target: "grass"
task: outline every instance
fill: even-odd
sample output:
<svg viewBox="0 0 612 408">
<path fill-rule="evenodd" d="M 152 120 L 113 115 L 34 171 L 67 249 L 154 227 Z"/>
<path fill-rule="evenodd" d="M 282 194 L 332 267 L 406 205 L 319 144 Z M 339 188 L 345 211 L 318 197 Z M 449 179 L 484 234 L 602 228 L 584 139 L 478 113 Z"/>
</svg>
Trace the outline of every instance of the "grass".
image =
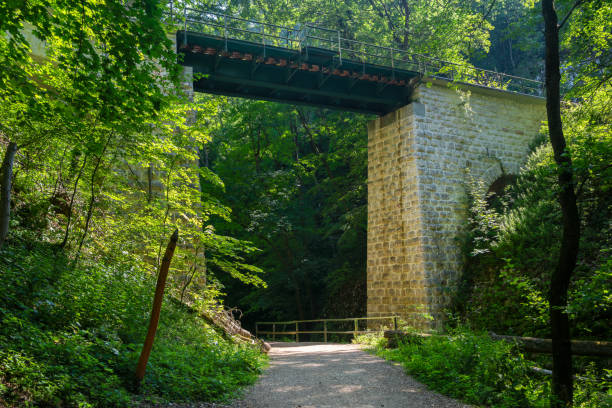
<svg viewBox="0 0 612 408">
<path fill-rule="evenodd" d="M 550 395 L 550 378 L 533 373 L 530 368 L 535 364 L 509 344 L 492 340 L 486 333 L 477 333 L 461 328 L 447 335 L 435 336 L 414 340 L 410 343 L 401 343 L 397 349 L 384 349 L 385 340 L 380 334 L 359 337 L 355 340 L 370 346 L 370 351 L 386 359 L 401 363 L 406 371 L 433 390 L 471 404 L 490 407 L 511 408 L 548 407 Z M 610 386 L 611 370 L 595 369 L 593 365 L 575 384 L 575 407 L 584 408 L 603 408 L 612 406 L 612 392 Z"/>
<path fill-rule="evenodd" d="M 127 265 L 106 265 L 102 262 L 71 269 L 67 258 L 51 247 L 29 241 L 3 249 L 0 259 L 0 406 L 124 407 L 132 404 L 135 400 L 172 401 L 224 401 L 236 395 L 241 387 L 254 382 L 267 360 L 256 348 L 229 340 L 199 317 L 176 302 L 164 301 L 160 323 L 144 382 L 139 389 L 135 388 L 132 377 L 147 327 L 154 288 L 154 276 Z"/>
</svg>

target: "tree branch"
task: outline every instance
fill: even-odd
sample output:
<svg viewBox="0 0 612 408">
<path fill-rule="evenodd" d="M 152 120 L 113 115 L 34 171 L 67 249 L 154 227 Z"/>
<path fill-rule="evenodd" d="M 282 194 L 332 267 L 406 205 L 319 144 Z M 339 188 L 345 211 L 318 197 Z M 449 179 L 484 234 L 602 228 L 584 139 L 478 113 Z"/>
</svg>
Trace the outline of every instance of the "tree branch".
<svg viewBox="0 0 612 408">
<path fill-rule="evenodd" d="M 560 31 L 561 29 L 568 20 L 570 16 L 571 16 L 575 9 L 583 3 L 583 0 L 577 0 L 574 4 L 570 10 L 558 26 L 558 30 Z"/>
</svg>

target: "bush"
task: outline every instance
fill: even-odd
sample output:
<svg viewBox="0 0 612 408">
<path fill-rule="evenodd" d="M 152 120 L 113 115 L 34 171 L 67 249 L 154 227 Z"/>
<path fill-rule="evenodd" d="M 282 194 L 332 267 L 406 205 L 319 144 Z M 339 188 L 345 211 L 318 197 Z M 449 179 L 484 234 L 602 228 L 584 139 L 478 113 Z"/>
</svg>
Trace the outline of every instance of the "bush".
<svg viewBox="0 0 612 408">
<path fill-rule="evenodd" d="M 552 273 L 558 261 L 562 229 L 562 217 L 557 198 L 556 170 L 550 146 L 545 144 L 536 148 L 513 185 L 509 187 L 497 208 L 491 205 L 486 194 L 486 186 L 474 179 L 469 187 L 471 202 L 469 228 L 463 237 L 465 262 L 464 272 L 454 303 L 454 311 L 473 327 L 484 330 L 491 330 L 502 334 L 544 337 L 549 337 L 548 308 L 548 292 Z M 608 340 L 612 335 L 608 322 L 612 316 L 612 298 L 610 294 L 610 280 L 612 268 L 610 219 L 612 212 L 609 171 L 597 170 L 596 165 L 592 170 L 577 168 L 577 178 L 579 185 L 578 204 L 582 217 L 580 250 L 577 265 L 570 284 L 568 310 L 572 320 L 572 337 Z M 592 149 L 588 152 L 608 164 L 612 155 L 608 137 L 591 141 Z M 582 162 L 586 153 L 581 151 L 583 141 L 576 137 L 570 140 L 571 149 L 577 149 L 576 162 Z"/>
<path fill-rule="evenodd" d="M 154 278 L 142 270 L 119 264 L 96 264 L 73 268 L 61 252 L 52 247 L 26 241 L 4 249 L 0 266 L 0 405 L 15 406 L 65 406 L 69 407 L 126 406 L 137 396 L 130 392 L 134 370 L 146 331 L 154 287 Z M 199 317 L 166 297 L 153 350 L 139 398 L 154 398 L 164 400 L 224 400 L 234 395 L 239 387 L 254 381 L 264 361 L 258 349 L 229 341 Z"/>
<path fill-rule="evenodd" d="M 358 344 L 366 345 L 368 349 L 373 350 L 382 350 L 385 346 L 387 342 L 383 335 L 383 332 L 374 332 L 372 333 L 367 333 L 358 335 L 353 339 L 353 343 Z"/>
<path fill-rule="evenodd" d="M 548 377 L 543 378 L 529 369 L 535 364 L 528 360 L 510 344 L 493 340 L 485 333 L 479 334 L 460 327 L 451 334 L 428 337 L 413 343 L 401 343 L 397 349 L 389 350 L 378 348 L 376 352 L 384 358 L 401 362 L 408 373 L 414 376 L 434 390 L 469 403 L 495 407 L 522 408 L 549 407 L 550 386 Z M 612 406 L 609 385 L 610 373 L 606 372 L 608 383 L 602 380 L 602 374 L 593 369 L 578 381 L 575 386 L 575 406 L 584 408 Z"/>
</svg>

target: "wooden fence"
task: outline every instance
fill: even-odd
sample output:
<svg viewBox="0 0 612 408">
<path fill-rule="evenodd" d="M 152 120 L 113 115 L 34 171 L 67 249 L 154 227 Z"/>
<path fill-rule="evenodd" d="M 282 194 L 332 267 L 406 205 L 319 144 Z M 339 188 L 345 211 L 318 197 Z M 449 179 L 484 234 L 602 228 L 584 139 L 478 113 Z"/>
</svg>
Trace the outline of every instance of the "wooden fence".
<svg viewBox="0 0 612 408">
<path fill-rule="evenodd" d="M 550 339 L 528 337 L 508 336 L 500 335 L 490 332 L 489 336 L 494 340 L 506 341 L 517 346 L 519 350 L 527 352 L 550 354 L 552 353 L 552 340 Z M 612 357 L 612 342 L 602 341 L 580 340 L 571 340 L 572 355 L 595 356 L 608 358 Z M 397 347 L 399 341 L 409 342 L 420 341 L 420 339 L 433 336 L 442 336 L 425 333 L 409 333 L 397 330 L 384 330 L 384 336 L 387 340 L 387 346 L 391 348 Z"/>
<path fill-rule="evenodd" d="M 366 326 L 364 331 L 360 327 L 360 322 L 364 321 L 367 322 L 377 321 L 386 322 L 393 330 L 397 330 L 398 326 L 398 316 L 386 316 L 384 317 L 370 317 L 354 318 L 332 319 L 321 319 L 290 321 L 268 322 L 256 322 L 256 336 L 265 335 L 272 336 L 272 340 L 276 340 L 276 336 L 295 336 L 295 341 L 299 343 L 300 335 L 307 335 L 311 337 L 314 335 L 323 335 L 323 341 L 327 343 L 329 335 L 355 335 L 378 331 L 384 324 L 377 325 L 376 329 L 369 329 Z M 351 330 L 343 330 L 335 329 L 333 326 L 338 324 L 346 326 L 352 322 Z M 262 330 L 259 326 L 268 326 L 268 330 Z M 305 325 L 312 327 L 304 329 Z M 299 329 L 302 324 L 302 330 Z"/>
</svg>

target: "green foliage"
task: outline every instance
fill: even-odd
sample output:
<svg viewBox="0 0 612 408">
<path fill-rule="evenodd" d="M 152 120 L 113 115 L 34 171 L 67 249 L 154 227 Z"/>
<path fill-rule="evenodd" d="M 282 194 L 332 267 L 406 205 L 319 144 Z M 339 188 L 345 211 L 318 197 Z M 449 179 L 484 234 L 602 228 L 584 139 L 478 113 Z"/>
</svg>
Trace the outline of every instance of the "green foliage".
<svg viewBox="0 0 612 408">
<path fill-rule="evenodd" d="M 534 365 L 510 344 L 503 342 L 491 340 L 488 335 L 471 332 L 462 328 L 445 335 L 440 335 L 424 338 L 417 342 L 400 344 L 397 349 L 387 350 L 380 348 L 375 350 L 378 355 L 401 363 L 409 374 L 414 376 L 434 390 L 469 403 L 493 407 L 548 407 L 550 389 L 549 378 L 537 376 L 529 368 Z M 592 371 L 576 384 L 575 407 L 599 407 L 610 406 L 612 402 L 606 384 L 610 374 Z"/>
<path fill-rule="evenodd" d="M 476 66 L 498 72 L 502 72 L 527 78 L 541 79 L 543 75 L 543 63 L 542 59 L 543 47 L 543 29 L 539 20 L 540 16 L 539 10 L 525 7 L 525 0 L 498 0 L 491 2 L 483 2 L 477 5 L 477 10 L 481 12 L 493 27 L 490 33 L 490 39 L 491 45 L 488 53 L 475 51 L 470 60 Z M 529 35 L 525 35 L 528 31 Z"/>
<path fill-rule="evenodd" d="M 43 0 L 29 2 L 4 2 L 0 7 L 0 139 L 3 146 L 10 141 L 18 143 L 11 200 L 12 214 L 10 236 L 2 259 L 0 317 L 0 354 L 2 369 L 1 405 L 125 406 L 132 396 L 127 390 L 147 324 L 154 273 L 159 267 L 163 247 L 174 228 L 178 228 L 180 239 L 165 292 L 200 313 L 220 306 L 220 286 L 214 273 L 224 273 L 255 286 L 264 286 L 259 270 L 244 259 L 257 250 L 251 243 L 216 234 L 212 217 L 230 218 L 228 208 L 210 195 L 201 194 L 201 184 L 222 188 L 222 181 L 210 171 L 198 171 L 198 150 L 211 140 L 200 118 L 214 114 L 214 106 L 199 105 L 199 118 L 179 87 L 179 70 L 173 44 L 161 20 L 162 1 L 85 1 Z M 178 399 L 224 399 L 235 391 L 238 385 L 252 381 L 260 365 L 259 352 L 224 339 L 196 316 L 167 301 L 143 390 L 146 395 Z"/>
<path fill-rule="evenodd" d="M 489 32 L 492 27 L 484 15 L 486 2 L 478 0 L 470 2 L 456 0 L 446 1 L 435 1 L 417 0 L 408 2 L 396 0 L 354 0 L 338 2 L 324 2 L 317 0 L 294 1 L 290 2 L 273 0 L 253 4 L 239 0 L 229 2 L 228 9 L 242 16 L 260 19 L 275 24 L 294 26 L 298 23 L 308 22 L 327 28 L 339 30 L 344 38 L 373 43 L 383 46 L 388 46 L 455 62 L 466 62 L 471 55 L 478 52 L 486 52 L 489 47 Z"/>
<path fill-rule="evenodd" d="M 382 351 L 387 343 L 387 339 L 383 337 L 383 332 L 374 332 L 357 335 L 355 336 L 352 342 L 356 344 L 364 345 L 369 349 L 375 351 Z"/>
<path fill-rule="evenodd" d="M 216 97 L 196 97 L 195 103 L 187 102 L 179 87 L 179 67 L 161 15 L 161 1 L 32 0 L 2 2 L 0 15 L 0 143 L 18 142 L 13 189 L 11 235 L 2 255 L 0 281 L 0 405 L 126 406 L 133 397 L 127 386 L 146 326 L 153 278 L 169 233 L 178 226 L 181 240 L 172 265 L 167 294 L 180 302 L 167 302 L 143 390 L 148 399 L 224 399 L 239 385 L 252 381 L 262 363 L 257 351 L 229 342 L 180 304 L 202 312 L 218 306 L 224 290 L 230 303 L 243 307 L 248 318 L 281 319 L 364 315 L 367 214 L 367 116 Z M 540 146 L 533 154 L 509 195 L 491 208 L 481 186 L 474 185 L 471 225 L 465 238 L 467 263 L 456 309 L 475 326 L 511 334 L 547 335 L 547 283 L 558 252 L 560 214 L 555 197 L 555 166 L 548 146 Z M 537 77 L 540 73 L 538 37 L 537 20 L 525 1 L 404 1 L 354 0 L 342 2 L 246 2 L 239 0 L 217 5 L 225 11 L 290 26 L 307 21 L 340 30 L 345 38 L 374 42 L 460 63 L 484 61 L 489 68 Z M 611 206 L 610 73 L 610 7 L 601 0 L 583 2 L 563 30 L 563 45 L 569 56 L 562 71 L 575 104 L 566 109 L 565 127 L 570 143 L 583 221 L 581 253 L 568 308 L 577 336 L 610 337 Z M 546 385 L 514 387 L 504 372 L 524 378 L 524 361 L 478 336 L 459 334 L 454 342 L 423 344 L 432 354 L 416 348 L 413 367 L 430 369 L 433 383 L 445 380 L 443 352 L 453 356 L 446 364 L 452 366 L 470 400 L 504 405 L 513 397 L 525 403 L 546 392 Z M 557 1 L 560 11 L 568 12 L 573 2 Z M 591 388 L 577 388 L 578 399 Z"/>
<path fill-rule="evenodd" d="M 250 321 L 334 316 L 363 316 L 365 304 L 365 245 L 367 214 L 365 185 L 367 154 L 365 127 L 366 116 L 291 107 L 266 102 L 231 100 L 207 97 L 202 101 L 212 101 L 220 106 L 216 122 L 210 124 L 213 139 L 206 152 L 207 165 L 225 181 L 225 192 L 220 192 L 206 185 L 202 190 L 221 198 L 232 208 L 232 222 L 218 224 L 218 232 L 254 242 L 262 251 L 251 255 L 249 261 L 266 270 L 267 289 L 254 290 L 220 277 L 227 290 L 229 302 L 240 307 Z"/>
<path fill-rule="evenodd" d="M 469 187 L 471 194 L 470 226 L 464 238 L 465 269 L 459 292 L 455 300 L 455 310 L 464 316 L 474 327 L 506 334 L 548 336 L 548 292 L 550 277 L 557 261 L 561 232 L 562 218 L 557 199 L 556 167 L 549 144 L 542 144 L 535 148 L 514 184 L 507 191 L 498 208 L 490 206 L 487 200 L 486 187 L 476 180 Z M 597 92 L 588 104 L 576 104 L 565 111 L 566 132 L 573 159 L 577 184 L 578 204 L 582 217 L 582 233 L 578 263 L 570 288 L 568 312 L 573 319 L 573 336 L 608 339 L 612 333 L 608 324 L 612 314 L 610 268 L 610 249 L 612 245 L 609 220 L 612 215 L 612 204 L 609 193 L 612 176 L 609 164 L 612 160 L 608 99 L 605 88 Z"/>
<path fill-rule="evenodd" d="M 132 377 L 147 327 L 155 279 L 147 273 L 124 264 L 89 264 L 73 269 L 68 259 L 54 247 L 27 242 L 6 248 L 2 254 L 0 282 L 0 360 L 0 401 L 11 406 L 125 406 L 136 397 L 129 392 Z M 233 396 L 239 386 L 253 382 L 263 363 L 262 356 L 257 349 L 228 340 L 194 313 L 167 298 L 163 306 L 161 321 L 140 397 L 176 400 L 219 400 Z"/>
</svg>

